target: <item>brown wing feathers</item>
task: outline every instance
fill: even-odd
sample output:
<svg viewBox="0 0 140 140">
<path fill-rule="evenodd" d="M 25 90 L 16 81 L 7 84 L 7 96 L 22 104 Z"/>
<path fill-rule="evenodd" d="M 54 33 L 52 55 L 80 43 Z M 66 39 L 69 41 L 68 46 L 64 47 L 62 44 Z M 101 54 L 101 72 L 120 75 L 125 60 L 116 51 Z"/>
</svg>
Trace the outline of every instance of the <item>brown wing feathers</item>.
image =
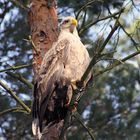
<svg viewBox="0 0 140 140">
<path fill-rule="evenodd" d="M 49 123 L 54 121 L 58 121 L 64 118 L 66 114 L 67 110 L 67 107 L 65 107 L 65 104 L 67 104 L 67 94 L 70 84 L 69 80 L 65 77 L 63 77 L 63 73 L 67 56 L 68 51 L 69 47 L 69 43 L 68 40 L 62 40 L 57 44 L 56 49 L 54 49 L 50 50 L 49 54 L 46 55 L 46 58 L 44 58 L 43 65 L 41 66 L 40 73 L 39 81 L 35 84 L 34 96 L 33 111 L 33 117 L 39 119 L 39 123 L 40 131 L 42 131 L 42 127 L 45 125 L 49 124 Z"/>
</svg>

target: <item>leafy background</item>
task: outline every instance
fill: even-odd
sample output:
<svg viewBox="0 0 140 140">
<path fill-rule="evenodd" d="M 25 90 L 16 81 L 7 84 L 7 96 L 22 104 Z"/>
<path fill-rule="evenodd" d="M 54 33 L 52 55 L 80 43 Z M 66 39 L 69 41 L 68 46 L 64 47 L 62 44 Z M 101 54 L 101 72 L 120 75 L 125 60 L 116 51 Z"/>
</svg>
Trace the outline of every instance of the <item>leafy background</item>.
<svg viewBox="0 0 140 140">
<path fill-rule="evenodd" d="M 140 57 L 138 54 L 137 56 L 108 72 L 99 75 L 94 77 L 94 84 L 83 97 L 78 106 L 78 110 L 82 117 L 84 124 L 91 128 L 96 139 L 97 140 L 139 140 L 140 132 Z M 88 0 L 68 0 L 66 1 L 58 0 L 58 13 L 59 17 L 72 15 L 77 17 L 79 22 L 78 30 L 82 41 L 87 47 L 91 56 L 95 54 L 100 46 L 101 46 L 115 23 L 115 18 L 109 18 L 97 23 L 83 31 L 88 24 L 105 17 L 120 10 L 123 6 L 125 9 L 119 20 L 123 28 L 119 27 L 118 29 L 110 40 L 103 52 L 104 56 L 96 64 L 93 69 L 93 73 L 97 73 L 101 70 L 103 70 L 107 67 L 132 53 L 138 51 L 140 44 L 140 14 L 139 16 L 140 8 L 140 2 L 129 0 L 111 0 L 97 1 L 93 2 Z M 30 34 L 28 23 L 28 12 L 23 8 L 14 0 L 1 0 L 0 5 L 0 80 L 9 86 L 16 94 L 19 97 L 31 108 L 32 101 L 32 89 L 12 76 L 11 74 L 21 75 L 30 82 L 32 82 L 33 76 L 32 68 L 30 67 L 14 70 L 6 72 L 2 72 L 2 70 L 13 66 L 17 66 L 32 63 L 32 48 L 30 43 L 26 40 Z M 31 115 L 27 114 L 24 112 L 12 112 L 8 113 L 0 113 L 0 139 L 3 140 L 18 140 L 16 139 L 28 140 L 33 139 L 31 129 Z M 79 122 L 75 120 L 67 132 L 68 140 L 90 140 L 91 138 Z M 10 108 L 14 108 L 19 106 L 16 102 L 4 89 L 0 87 L 0 112 L 2 112 Z M 28 0 L 19 0 L 21 5 L 28 6 L 29 2 Z M 84 5 L 88 5 L 79 12 L 79 11 Z M 78 12 L 80 16 L 77 16 Z"/>
</svg>

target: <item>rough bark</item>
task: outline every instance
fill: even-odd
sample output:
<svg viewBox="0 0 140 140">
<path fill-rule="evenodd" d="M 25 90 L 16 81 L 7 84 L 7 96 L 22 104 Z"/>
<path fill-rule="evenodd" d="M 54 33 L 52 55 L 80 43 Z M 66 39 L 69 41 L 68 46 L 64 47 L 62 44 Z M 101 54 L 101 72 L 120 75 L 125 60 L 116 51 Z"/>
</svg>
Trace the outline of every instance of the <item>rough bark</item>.
<svg viewBox="0 0 140 140">
<path fill-rule="evenodd" d="M 58 25 L 57 18 L 56 5 L 56 1 L 54 0 L 30 0 L 30 1 L 29 22 L 31 31 L 31 40 L 34 47 L 33 48 L 33 64 L 34 76 L 34 80 L 36 81 L 38 76 L 38 72 L 43 59 L 44 55 L 51 47 L 53 42 L 57 40 L 58 36 Z M 41 138 L 41 140 L 57 140 L 59 139 L 59 135 L 63 124 L 63 121 L 60 122 L 48 127 L 45 127 L 43 130 L 43 134 Z"/>
<path fill-rule="evenodd" d="M 58 25 L 57 18 L 56 5 L 56 1 L 54 0 L 31 0 L 30 3 L 29 20 L 30 27 L 31 31 L 31 38 L 34 45 L 33 54 L 33 60 L 34 78 L 36 79 L 41 63 L 45 53 L 47 52 L 47 50 L 51 48 L 53 42 L 57 40 L 58 34 Z"/>
</svg>

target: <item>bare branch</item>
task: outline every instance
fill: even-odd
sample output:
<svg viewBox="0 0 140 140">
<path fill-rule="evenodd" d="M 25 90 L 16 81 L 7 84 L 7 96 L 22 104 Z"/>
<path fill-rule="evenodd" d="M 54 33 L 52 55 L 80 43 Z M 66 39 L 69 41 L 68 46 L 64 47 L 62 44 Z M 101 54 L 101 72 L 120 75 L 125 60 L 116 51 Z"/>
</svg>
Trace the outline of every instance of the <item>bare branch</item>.
<svg viewBox="0 0 140 140">
<path fill-rule="evenodd" d="M 136 52 L 131 54 L 131 55 L 128 56 L 119 61 L 114 62 L 114 63 L 106 68 L 106 69 L 98 71 L 98 72 L 94 74 L 94 77 L 96 77 L 112 69 L 117 66 L 122 64 L 122 62 L 124 62 L 130 59 L 131 58 L 132 58 L 137 55 L 140 54 L 140 50 Z"/>
<path fill-rule="evenodd" d="M 26 79 L 20 74 L 16 74 L 11 72 L 6 72 L 7 74 L 16 79 L 17 79 L 26 85 L 31 89 L 33 89 L 33 84 Z"/>
<path fill-rule="evenodd" d="M 87 2 L 79 9 L 77 13 L 76 18 L 77 19 L 82 10 L 84 10 L 90 5 L 96 2 L 100 2 L 103 3 L 103 0 L 92 0 L 88 2 Z"/>
<path fill-rule="evenodd" d="M 0 82 L 1 87 L 2 87 L 16 100 L 28 113 L 32 113 L 31 112 L 30 108 L 26 105 L 24 103 L 21 99 L 17 96 L 16 95 L 10 88 L 1 81 Z"/>
<path fill-rule="evenodd" d="M 23 108 L 16 107 L 14 108 L 7 109 L 1 112 L 0 113 L 0 117 L 9 113 L 14 112 L 22 112 L 27 114 L 27 111 L 26 113 L 24 109 L 23 111 Z"/>
<path fill-rule="evenodd" d="M 124 11 L 124 8 L 119 11 L 115 13 L 105 17 L 92 22 L 86 25 L 84 28 L 80 29 L 79 34 L 80 35 L 83 33 L 92 26 L 99 22 L 107 19 L 112 18 L 118 15 Z"/>
<path fill-rule="evenodd" d="M 37 53 L 35 54 L 38 54 L 37 48 L 34 43 L 31 36 L 29 36 L 29 41 L 32 45 L 33 50 Z"/>
<path fill-rule="evenodd" d="M 6 69 L 0 70 L 0 73 L 12 70 L 23 69 L 24 68 L 31 67 L 33 65 L 31 64 L 25 64 L 27 65 L 14 66 L 11 67 Z"/>
<path fill-rule="evenodd" d="M 86 70 L 81 79 L 81 82 L 84 82 L 90 72 L 92 68 L 96 63 L 96 61 L 99 57 L 101 53 L 104 49 L 107 44 L 116 30 L 117 30 L 118 26 L 117 22 L 118 24 L 118 19 L 117 19 L 115 24 L 113 28 L 107 37 L 103 44 L 100 48 L 98 54 L 95 54 L 95 57 L 94 55 L 89 65 Z"/>
<path fill-rule="evenodd" d="M 90 136 L 92 140 L 95 140 L 95 138 L 92 132 L 90 131 L 94 131 L 90 128 L 89 128 L 84 124 L 80 115 L 78 112 L 74 112 L 76 113 L 73 113 L 72 117 L 73 115 L 83 127 L 88 133 Z"/>
<path fill-rule="evenodd" d="M 120 22 L 118 22 L 119 25 L 124 32 L 130 39 L 133 43 L 135 48 L 137 49 L 135 50 L 139 50 L 137 46 L 139 44 L 132 38 L 131 34 L 127 33 L 127 32 L 124 28 Z"/>
</svg>

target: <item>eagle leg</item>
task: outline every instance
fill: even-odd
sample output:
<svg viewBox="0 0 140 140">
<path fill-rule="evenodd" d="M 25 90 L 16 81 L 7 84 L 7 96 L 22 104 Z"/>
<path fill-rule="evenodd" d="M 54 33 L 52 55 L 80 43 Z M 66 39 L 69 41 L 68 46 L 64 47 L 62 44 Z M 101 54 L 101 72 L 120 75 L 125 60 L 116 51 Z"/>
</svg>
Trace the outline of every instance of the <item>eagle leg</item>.
<svg viewBox="0 0 140 140">
<path fill-rule="evenodd" d="M 74 102 L 72 106 L 70 106 L 70 102 L 71 100 L 69 100 L 67 104 L 65 106 L 69 107 L 69 110 L 72 112 L 76 112 L 77 111 L 78 101 L 77 99 L 84 90 L 86 85 L 86 82 L 82 82 L 79 80 L 71 80 L 71 85 L 73 91 L 75 91 L 73 92 L 77 94 L 76 100 Z M 71 99 L 73 97 L 69 98 Z"/>
</svg>

